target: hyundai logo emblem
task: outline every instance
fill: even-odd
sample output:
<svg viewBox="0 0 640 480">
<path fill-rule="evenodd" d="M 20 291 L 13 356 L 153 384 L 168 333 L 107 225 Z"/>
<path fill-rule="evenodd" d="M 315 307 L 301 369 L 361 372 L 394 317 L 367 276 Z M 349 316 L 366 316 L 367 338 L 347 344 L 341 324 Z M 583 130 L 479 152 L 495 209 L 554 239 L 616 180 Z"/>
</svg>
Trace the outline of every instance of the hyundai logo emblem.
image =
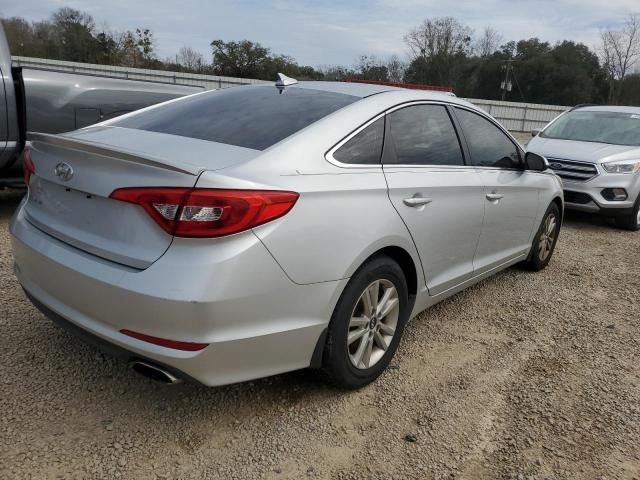
<svg viewBox="0 0 640 480">
<path fill-rule="evenodd" d="M 68 181 L 72 178 L 74 173 L 72 168 L 68 163 L 62 162 L 56 165 L 54 172 L 59 179 L 63 181 Z"/>
<path fill-rule="evenodd" d="M 550 167 L 555 170 L 559 170 L 563 169 L 563 165 L 561 163 L 553 162 L 551 164 L 550 162 Z"/>
</svg>

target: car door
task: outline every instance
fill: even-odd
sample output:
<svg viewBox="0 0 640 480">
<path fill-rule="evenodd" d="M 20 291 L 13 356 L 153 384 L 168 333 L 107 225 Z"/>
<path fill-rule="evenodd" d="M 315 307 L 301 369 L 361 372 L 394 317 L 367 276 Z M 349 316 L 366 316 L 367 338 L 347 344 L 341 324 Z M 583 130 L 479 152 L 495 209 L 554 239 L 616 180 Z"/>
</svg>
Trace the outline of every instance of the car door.
<svg viewBox="0 0 640 480">
<path fill-rule="evenodd" d="M 519 146 L 495 123 L 489 118 L 465 108 L 457 107 L 453 109 L 467 144 L 471 162 L 478 170 L 478 174 L 484 189 L 484 200 L 485 205 L 484 222 L 474 261 L 475 273 L 481 274 L 522 255 L 529 250 L 538 208 L 539 191 L 542 186 L 537 175 L 524 169 L 523 154 Z"/>
<path fill-rule="evenodd" d="M 383 169 L 387 182 L 391 201 L 407 226 L 419 253 L 430 294 L 437 295 L 473 276 L 473 258 L 482 229 L 484 205 L 482 184 L 475 168 L 466 164 L 462 147 L 447 106 L 435 103 L 421 103 L 400 107 L 387 113 L 383 157 Z"/>
</svg>

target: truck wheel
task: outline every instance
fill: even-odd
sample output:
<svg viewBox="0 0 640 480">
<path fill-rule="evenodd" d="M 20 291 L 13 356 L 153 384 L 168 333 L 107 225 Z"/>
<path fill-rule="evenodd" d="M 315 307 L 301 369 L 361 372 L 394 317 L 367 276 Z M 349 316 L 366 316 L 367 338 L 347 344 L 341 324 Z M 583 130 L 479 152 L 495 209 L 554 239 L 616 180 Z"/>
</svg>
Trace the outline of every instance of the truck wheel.
<svg viewBox="0 0 640 480">
<path fill-rule="evenodd" d="M 329 325 L 323 357 L 323 375 L 329 382 L 341 388 L 352 389 L 363 387 L 377 378 L 387 367 L 397 348 L 409 315 L 408 288 L 402 269 L 395 261 L 383 255 L 373 257 L 363 264 L 351 278 L 337 304 Z"/>
</svg>

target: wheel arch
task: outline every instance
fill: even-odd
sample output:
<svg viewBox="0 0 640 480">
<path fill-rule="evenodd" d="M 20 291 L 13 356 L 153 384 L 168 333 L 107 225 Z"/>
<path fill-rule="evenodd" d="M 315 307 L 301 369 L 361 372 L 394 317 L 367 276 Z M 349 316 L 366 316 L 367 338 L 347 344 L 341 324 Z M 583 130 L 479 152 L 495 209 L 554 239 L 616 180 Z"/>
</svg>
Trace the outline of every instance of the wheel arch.
<svg viewBox="0 0 640 480">
<path fill-rule="evenodd" d="M 562 224 L 563 219 L 564 215 L 564 201 L 558 196 L 557 196 L 553 198 L 551 203 L 555 203 L 557 206 L 559 210 L 560 214 L 560 223 Z"/>
<path fill-rule="evenodd" d="M 416 260 L 420 260 L 415 258 L 403 247 L 395 245 L 389 245 L 377 249 L 361 260 L 353 270 L 350 276 L 352 276 L 358 269 L 372 258 L 378 256 L 386 256 L 390 258 L 398 264 L 403 272 L 407 285 L 409 297 L 409 311 L 411 311 L 415 302 L 418 291 L 419 281 L 419 276 L 422 272 L 421 263 L 416 264 Z M 323 354 L 327 336 L 327 327 L 322 332 L 318 339 L 310 361 L 310 368 L 319 368 L 322 366 Z M 343 287 L 338 298 L 342 296 L 344 289 Z"/>
</svg>

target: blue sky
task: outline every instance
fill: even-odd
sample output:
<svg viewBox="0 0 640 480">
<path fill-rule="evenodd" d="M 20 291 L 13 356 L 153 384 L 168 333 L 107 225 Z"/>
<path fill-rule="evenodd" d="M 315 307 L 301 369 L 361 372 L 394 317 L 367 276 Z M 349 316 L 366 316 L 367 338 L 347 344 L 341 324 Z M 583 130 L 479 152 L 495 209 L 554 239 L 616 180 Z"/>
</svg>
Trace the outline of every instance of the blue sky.
<svg viewBox="0 0 640 480">
<path fill-rule="evenodd" d="M 404 34 L 426 18 L 453 15 L 479 33 L 487 24 L 501 32 L 505 40 L 537 37 L 552 42 L 562 39 L 581 41 L 592 47 L 597 46 L 600 28 L 618 25 L 630 11 L 640 12 L 639 0 L 424 0 L 350 0 L 346 1 L 324 0 L 230 0 L 226 1 L 208 0 L 156 1 L 132 0 L 0 0 L 0 16 L 21 16 L 31 20 L 45 19 L 60 6 L 72 7 L 92 14 L 98 26 L 114 30 L 134 29 L 141 26 L 151 28 L 157 41 L 157 53 L 162 58 L 175 54 L 181 46 L 191 46 L 209 58 L 211 39 L 235 40 L 246 39 L 260 42 L 276 53 L 291 55 L 301 63 L 311 65 L 352 65 L 359 55 L 366 54 L 385 58 L 395 52 L 404 58 L 408 53 L 403 41 Z"/>
</svg>

